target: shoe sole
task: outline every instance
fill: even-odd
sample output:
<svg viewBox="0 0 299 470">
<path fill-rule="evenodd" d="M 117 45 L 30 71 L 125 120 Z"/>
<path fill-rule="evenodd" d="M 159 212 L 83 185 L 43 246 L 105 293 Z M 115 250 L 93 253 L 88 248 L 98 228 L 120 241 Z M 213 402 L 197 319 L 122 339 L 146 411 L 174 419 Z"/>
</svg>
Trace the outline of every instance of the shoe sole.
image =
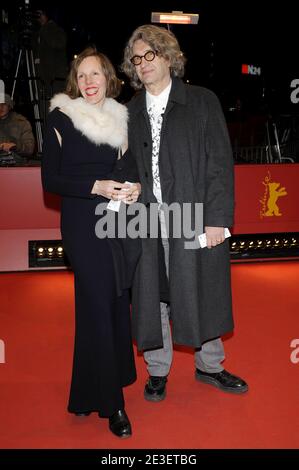
<svg viewBox="0 0 299 470">
<path fill-rule="evenodd" d="M 118 439 L 126 439 L 132 437 L 132 433 L 128 434 L 125 434 L 120 436 L 116 435 L 109 427 L 109 429 L 115 438 L 116 437 Z"/>
<path fill-rule="evenodd" d="M 133 436 L 131 435 L 133 434 L 127 434 L 119 436 L 118 436 L 111 431 L 115 438 L 116 437 L 118 439 L 127 439 Z"/>
<path fill-rule="evenodd" d="M 195 379 L 201 382 L 212 385 L 217 388 L 225 392 L 236 394 L 240 394 L 244 393 L 248 391 L 248 387 L 247 385 L 237 389 L 233 388 L 225 387 L 222 385 L 216 380 L 210 377 L 204 376 L 198 375 L 200 374 L 195 373 Z"/>
<path fill-rule="evenodd" d="M 133 436 L 131 435 L 133 434 L 127 434 L 129 435 L 124 435 L 120 437 L 117 438 L 123 439 L 127 439 Z"/>
<path fill-rule="evenodd" d="M 144 390 L 144 396 L 145 400 L 152 402 L 159 402 L 164 400 L 166 396 L 166 391 L 164 391 L 164 393 L 160 395 L 151 395 L 147 393 Z"/>
</svg>

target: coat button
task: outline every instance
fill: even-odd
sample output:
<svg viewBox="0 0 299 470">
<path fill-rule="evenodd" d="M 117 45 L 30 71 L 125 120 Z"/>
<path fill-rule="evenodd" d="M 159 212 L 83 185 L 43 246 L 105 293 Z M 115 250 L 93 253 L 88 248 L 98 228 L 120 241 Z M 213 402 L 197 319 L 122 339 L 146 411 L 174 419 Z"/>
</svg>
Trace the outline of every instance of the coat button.
<svg viewBox="0 0 299 470">
<path fill-rule="evenodd" d="M 148 143 L 146 142 L 143 143 L 144 147 L 148 147 Z"/>
<path fill-rule="evenodd" d="M 150 207 L 150 203 L 148 203 L 150 202 L 146 203 L 146 207 L 149 208 Z"/>
<path fill-rule="evenodd" d="M 148 178 L 148 172 L 145 172 L 145 177 Z"/>
</svg>

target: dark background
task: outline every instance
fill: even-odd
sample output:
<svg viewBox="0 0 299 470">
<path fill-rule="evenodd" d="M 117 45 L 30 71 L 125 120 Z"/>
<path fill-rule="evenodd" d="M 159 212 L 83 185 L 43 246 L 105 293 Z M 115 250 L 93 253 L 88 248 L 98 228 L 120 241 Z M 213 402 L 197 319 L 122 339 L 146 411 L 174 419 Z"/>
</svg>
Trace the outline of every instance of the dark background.
<svg viewBox="0 0 299 470">
<path fill-rule="evenodd" d="M 177 37 L 188 60 L 185 77 L 191 83 L 206 86 L 214 90 L 219 96 L 226 111 L 235 106 L 236 99 L 240 98 L 245 109 L 251 113 L 264 107 L 275 113 L 297 113 L 299 106 L 291 103 L 290 98 L 292 79 L 299 77 L 298 43 L 298 20 L 295 10 L 295 2 L 286 1 L 278 3 L 263 1 L 250 1 L 228 2 L 212 0 L 200 1 L 177 0 L 141 1 L 137 4 L 127 1 L 117 5 L 113 2 L 90 1 L 80 2 L 75 5 L 62 1 L 41 2 L 33 0 L 29 2 L 30 9 L 48 7 L 52 17 L 68 34 L 68 58 L 79 52 L 88 44 L 94 44 L 102 51 L 108 55 L 117 68 L 121 63 L 123 49 L 131 33 L 137 26 L 151 22 L 151 11 L 169 12 L 179 10 L 189 13 L 199 13 L 199 25 L 172 25 L 171 29 Z M 11 50 L 2 54 L 1 69 L 1 76 L 8 80 L 7 74 L 12 75 L 15 67 L 17 38 L 20 19 L 24 14 L 24 1 L 13 2 L 2 0 L 2 6 L 8 13 L 8 25 L 5 25 L 5 34 L 11 34 L 14 39 Z M 261 76 L 241 76 L 241 63 L 256 65 L 261 68 Z M 132 93 L 127 84 L 124 88 L 126 96 Z"/>
</svg>

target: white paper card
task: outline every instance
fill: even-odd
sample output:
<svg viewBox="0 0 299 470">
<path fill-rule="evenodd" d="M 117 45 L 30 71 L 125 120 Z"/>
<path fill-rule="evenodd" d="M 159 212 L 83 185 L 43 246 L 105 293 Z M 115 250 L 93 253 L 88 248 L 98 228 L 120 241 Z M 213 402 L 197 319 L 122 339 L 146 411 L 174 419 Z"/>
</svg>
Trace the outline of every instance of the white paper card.
<svg viewBox="0 0 299 470">
<path fill-rule="evenodd" d="M 116 212 L 119 212 L 121 201 L 116 201 L 111 199 L 108 204 L 106 208 Z"/>
<path fill-rule="evenodd" d="M 119 212 L 120 206 L 122 201 L 116 201 L 111 199 L 108 204 L 106 208 L 116 212 Z M 127 184 L 131 186 L 133 183 L 126 181 L 125 184 Z M 126 191 L 129 189 L 125 189 Z"/>
<path fill-rule="evenodd" d="M 199 242 L 201 248 L 205 248 L 207 246 L 206 233 L 204 233 L 198 236 Z M 231 234 L 228 228 L 225 228 L 224 233 L 225 238 L 227 238 L 231 236 Z"/>
</svg>

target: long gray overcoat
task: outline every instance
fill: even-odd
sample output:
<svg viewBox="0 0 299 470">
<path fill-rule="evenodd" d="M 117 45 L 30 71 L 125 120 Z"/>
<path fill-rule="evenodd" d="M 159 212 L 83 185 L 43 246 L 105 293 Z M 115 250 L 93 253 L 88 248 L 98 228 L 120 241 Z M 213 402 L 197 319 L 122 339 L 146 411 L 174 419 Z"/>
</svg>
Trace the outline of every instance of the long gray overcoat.
<svg viewBox="0 0 299 470">
<path fill-rule="evenodd" d="M 224 117 L 218 100 L 214 93 L 204 88 L 186 85 L 179 78 L 174 77 L 167 107 L 164 115 L 161 133 L 159 163 L 163 203 L 203 203 L 204 226 L 217 226 L 230 227 L 233 223 L 234 196 L 233 191 L 233 162 L 230 144 Z M 185 237 L 173 238 L 170 234 L 169 281 L 169 288 L 173 341 L 177 344 L 195 347 L 200 347 L 204 341 L 223 335 L 233 329 L 231 297 L 229 245 L 227 241 L 211 249 L 185 249 Z M 133 319 L 133 333 L 140 350 L 161 347 L 163 343 L 161 330 L 159 280 L 158 245 L 157 239 L 148 237 L 142 240 L 142 253 L 136 272 L 133 287 L 132 305 Z M 129 105 L 129 146 L 136 159 L 142 189 L 141 202 L 147 206 L 156 201 L 152 190 L 153 186 L 151 164 L 152 150 L 150 125 L 146 109 L 145 90 L 133 97 Z"/>
</svg>

